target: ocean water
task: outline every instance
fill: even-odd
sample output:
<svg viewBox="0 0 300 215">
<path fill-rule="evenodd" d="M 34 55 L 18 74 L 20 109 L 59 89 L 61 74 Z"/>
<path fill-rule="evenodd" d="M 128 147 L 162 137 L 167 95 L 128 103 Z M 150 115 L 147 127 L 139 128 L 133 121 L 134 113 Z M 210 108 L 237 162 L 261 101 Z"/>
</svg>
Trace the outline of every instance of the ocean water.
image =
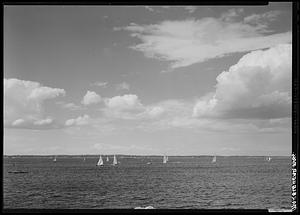
<svg viewBox="0 0 300 215">
<path fill-rule="evenodd" d="M 120 163 L 116 166 L 112 166 L 112 155 L 107 163 L 105 155 L 103 167 L 96 167 L 98 157 L 87 157 L 85 162 L 82 157 L 58 157 L 57 162 L 53 162 L 53 157 L 5 157 L 3 171 L 3 197 L 4 209 L 15 209 L 19 208 L 38 209 L 111 209 L 143 207 L 150 206 L 159 209 L 248 209 L 291 208 L 291 157 L 273 157 L 270 162 L 265 161 L 264 157 L 255 157 L 239 156 L 226 157 L 218 156 L 216 165 L 211 163 L 212 157 L 208 156 L 181 157 L 171 156 L 167 164 L 162 164 L 162 157 L 151 156 L 117 156 Z M 9 172 L 16 170 L 28 171 L 28 174 L 14 174 Z"/>
</svg>

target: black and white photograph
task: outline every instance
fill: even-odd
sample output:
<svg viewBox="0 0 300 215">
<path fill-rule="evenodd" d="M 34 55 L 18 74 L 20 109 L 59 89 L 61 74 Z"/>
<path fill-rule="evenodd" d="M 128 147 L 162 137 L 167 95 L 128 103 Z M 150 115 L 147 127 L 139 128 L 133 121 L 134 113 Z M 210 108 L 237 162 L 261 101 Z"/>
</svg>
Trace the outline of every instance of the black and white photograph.
<svg viewBox="0 0 300 215">
<path fill-rule="evenodd" d="M 261 209 L 271 211 L 293 211 L 292 176 L 293 160 L 293 131 L 292 126 L 293 82 L 293 2 L 270 2 L 264 5 L 60 5 L 22 5 L 12 4 L 3 6 L 3 77 L 3 209 L 74 209 L 154 209 L 242 210 Z"/>
</svg>

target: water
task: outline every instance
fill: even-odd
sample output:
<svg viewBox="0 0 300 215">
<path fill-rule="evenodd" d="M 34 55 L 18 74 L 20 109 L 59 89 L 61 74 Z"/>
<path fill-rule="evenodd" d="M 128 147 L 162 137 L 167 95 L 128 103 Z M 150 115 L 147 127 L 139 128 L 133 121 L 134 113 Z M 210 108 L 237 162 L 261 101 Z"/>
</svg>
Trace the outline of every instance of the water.
<svg viewBox="0 0 300 215">
<path fill-rule="evenodd" d="M 108 164 L 104 158 L 104 167 L 96 167 L 99 156 L 87 157 L 85 162 L 82 157 L 57 157 L 57 162 L 53 162 L 53 157 L 28 157 L 4 158 L 3 178 L 4 208 L 70 209 L 80 208 L 85 209 L 130 208 L 152 206 L 158 209 L 172 208 L 201 209 L 242 209 L 291 208 L 291 157 L 273 157 L 271 162 L 266 162 L 263 157 L 217 157 L 217 164 L 211 164 L 212 157 L 207 156 L 193 157 L 181 157 L 169 156 L 168 164 L 162 164 L 162 157 L 139 157 L 119 156 L 117 160 L 121 163 L 116 166 L 111 166 L 112 155 Z M 19 170 L 28 171 L 28 174 L 12 174 L 8 171 Z"/>
</svg>

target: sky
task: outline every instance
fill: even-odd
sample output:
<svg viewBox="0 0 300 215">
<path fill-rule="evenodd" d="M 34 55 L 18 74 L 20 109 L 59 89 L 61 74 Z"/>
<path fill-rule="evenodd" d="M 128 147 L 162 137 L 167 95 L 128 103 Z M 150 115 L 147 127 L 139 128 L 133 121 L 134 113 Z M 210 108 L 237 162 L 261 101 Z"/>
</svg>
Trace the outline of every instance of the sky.
<svg viewBox="0 0 300 215">
<path fill-rule="evenodd" d="M 4 154 L 37 155 L 70 154 L 199 155 L 280 155 L 290 155 L 292 148 L 291 118 L 292 96 L 292 3 L 271 3 L 264 6 L 65 6 L 4 6 Z"/>
</svg>

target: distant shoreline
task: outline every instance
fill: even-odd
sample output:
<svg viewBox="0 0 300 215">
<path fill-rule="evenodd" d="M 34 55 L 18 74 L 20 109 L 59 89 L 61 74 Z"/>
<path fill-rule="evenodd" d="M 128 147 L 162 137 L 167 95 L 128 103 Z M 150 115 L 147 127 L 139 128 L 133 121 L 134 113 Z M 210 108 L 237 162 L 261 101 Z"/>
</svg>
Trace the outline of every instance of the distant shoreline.
<svg viewBox="0 0 300 215">
<path fill-rule="evenodd" d="M 291 157 L 291 155 L 167 155 L 170 157 L 210 157 L 214 156 L 223 157 L 270 157 Z M 49 155 L 3 155 L 3 157 L 54 157 L 52 156 L 61 157 L 81 157 L 79 158 L 86 157 L 98 157 L 100 154 L 96 154 L 80 155 L 62 155 L 53 154 Z M 116 154 L 101 154 L 102 156 L 113 156 L 115 155 L 121 157 L 130 157 L 128 158 L 137 157 L 160 157 L 164 155 L 134 155 Z"/>
</svg>

